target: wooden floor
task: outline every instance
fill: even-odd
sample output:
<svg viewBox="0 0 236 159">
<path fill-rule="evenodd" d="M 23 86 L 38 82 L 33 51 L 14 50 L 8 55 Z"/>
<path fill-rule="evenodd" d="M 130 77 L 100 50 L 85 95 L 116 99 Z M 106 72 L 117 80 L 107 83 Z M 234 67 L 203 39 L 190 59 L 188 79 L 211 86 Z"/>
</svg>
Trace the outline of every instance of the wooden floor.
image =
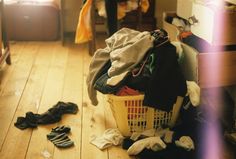
<svg viewBox="0 0 236 159">
<path fill-rule="evenodd" d="M 78 45 L 66 43 L 63 47 L 60 42 L 16 42 L 11 44 L 12 66 L 5 65 L 1 67 L 0 72 L 0 159 L 33 159 L 48 158 L 43 155 L 43 152 L 48 152 L 53 159 L 128 159 L 130 158 L 122 148 L 118 147 L 112 147 L 107 150 L 102 151 L 89 143 L 91 135 L 95 134 L 99 135 L 103 133 L 106 128 L 115 127 L 115 121 L 110 110 L 101 94 L 99 96 L 100 104 L 96 107 L 91 105 L 87 95 L 86 84 L 86 77 L 88 73 L 88 66 L 91 57 L 88 54 L 88 49 L 86 45 Z M 64 115 L 61 121 L 55 124 L 40 126 L 36 129 L 32 129 L 20 130 L 14 126 L 14 124 L 18 116 L 25 116 L 25 113 L 29 111 L 40 113 L 44 112 L 59 101 L 74 102 L 79 106 L 79 112 L 75 115 Z M 71 132 L 70 137 L 75 143 L 75 147 L 61 150 L 55 147 L 51 142 L 47 140 L 46 136 L 52 128 L 58 125 L 67 125 L 71 126 Z"/>
<path fill-rule="evenodd" d="M 86 77 L 88 73 L 88 66 L 91 58 L 88 54 L 88 50 L 87 45 L 77 45 L 70 43 L 66 43 L 63 47 L 60 42 L 16 42 L 11 44 L 12 66 L 5 65 L 1 67 L 0 72 L 0 159 L 43 159 L 47 158 L 60 159 L 131 159 L 121 147 L 112 147 L 107 150 L 102 151 L 89 143 L 91 135 L 95 134 L 99 135 L 103 133 L 105 129 L 115 127 L 115 121 L 107 104 L 102 95 L 99 93 L 99 105 L 95 107 L 91 105 L 87 95 L 86 84 Z M 31 111 L 39 113 L 43 113 L 59 101 L 74 102 L 79 106 L 79 112 L 75 115 L 64 115 L 61 121 L 55 124 L 40 126 L 36 129 L 32 129 L 20 130 L 14 126 L 14 124 L 18 116 L 24 116 L 26 112 Z M 46 134 L 50 133 L 50 129 L 58 125 L 68 125 L 72 127 L 70 137 L 75 143 L 74 148 L 64 149 L 57 149 L 52 143 L 46 139 Z M 50 157 L 44 156 L 46 151 L 51 155 Z M 99 47 L 103 47 L 104 43 L 99 43 Z M 230 157 L 224 157 L 228 159 L 234 159 Z"/>
</svg>

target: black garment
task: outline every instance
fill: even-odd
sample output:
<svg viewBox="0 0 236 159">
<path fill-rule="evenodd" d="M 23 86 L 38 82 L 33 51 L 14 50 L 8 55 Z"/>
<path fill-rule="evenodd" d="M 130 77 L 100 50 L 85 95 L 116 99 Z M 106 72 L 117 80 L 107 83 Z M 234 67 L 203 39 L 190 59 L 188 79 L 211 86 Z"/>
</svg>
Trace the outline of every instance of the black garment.
<svg viewBox="0 0 236 159">
<path fill-rule="evenodd" d="M 182 39 L 183 42 L 190 46 L 194 48 L 199 52 L 207 52 L 216 51 L 214 47 L 209 44 L 208 42 L 203 39 L 198 37 L 193 34 L 189 36 L 186 36 L 188 37 Z"/>
<path fill-rule="evenodd" d="M 155 63 L 155 56 L 152 50 L 153 49 L 149 49 L 146 54 L 144 58 L 140 64 L 133 69 L 132 70 L 131 74 L 130 72 L 126 80 L 126 85 L 131 88 L 137 90 L 141 91 L 139 92 L 144 92 L 148 86 L 148 82 L 146 81 L 149 81 L 152 75 L 153 67 L 153 63 Z M 153 59 L 151 57 L 152 55 Z"/>
<path fill-rule="evenodd" d="M 115 94 L 119 89 L 123 87 L 125 83 L 125 79 L 120 82 L 115 86 L 111 86 L 107 85 L 107 80 L 110 78 L 107 73 L 109 68 L 111 67 L 111 63 L 109 60 L 99 71 L 96 77 L 95 78 L 95 83 L 93 85 L 94 89 L 95 89 L 104 94 Z"/>
<path fill-rule="evenodd" d="M 188 107 L 182 106 L 180 110 L 180 124 L 178 124 L 173 128 L 170 130 L 174 131 L 173 138 L 172 140 L 174 141 L 179 139 L 180 137 L 185 136 L 189 136 L 193 140 L 195 147 L 195 149 L 198 149 L 200 145 L 201 139 L 201 133 L 200 131 L 204 124 L 206 124 L 206 122 L 205 118 L 203 114 L 199 109 L 198 107 L 195 107 L 190 104 Z"/>
<path fill-rule="evenodd" d="M 118 29 L 117 14 L 117 0 L 105 0 L 105 7 L 107 15 L 107 24 L 109 36 L 113 35 Z"/>
<path fill-rule="evenodd" d="M 169 40 L 169 37 L 167 32 L 163 29 L 157 29 L 155 30 L 150 32 L 150 33 L 154 38 L 154 46 L 158 46 Z"/>
<path fill-rule="evenodd" d="M 182 42 L 185 43 L 190 46 L 196 49 L 199 53 L 210 52 L 215 52 L 224 50 L 227 51 L 232 51 L 236 49 L 236 45 L 226 45 L 222 46 L 218 45 L 219 46 L 213 45 L 212 45 L 205 40 L 193 34 L 184 38 L 182 38 Z"/>
<path fill-rule="evenodd" d="M 200 156 L 202 151 L 201 147 L 203 146 L 202 142 L 203 144 L 204 137 L 201 132 L 203 126 L 207 125 L 206 117 L 205 116 L 199 109 L 199 107 L 196 107 L 192 106 L 188 97 L 185 97 L 180 111 L 180 118 L 181 122 L 173 128 L 171 129 L 174 133 L 173 134 L 172 143 L 168 144 L 165 145 L 167 145 L 166 149 L 161 150 L 156 152 L 146 148 L 137 155 L 140 159 L 200 159 Z M 188 151 L 180 147 L 177 147 L 174 142 L 175 140 L 179 140 L 181 136 L 190 136 L 194 143 L 194 150 Z M 123 149 L 127 149 L 135 142 L 129 138 L 125 138 L 123 143 L 122 146 Z"/>
<path fill-rule="evenodd" d="M 182 96 L 184 97 L 187 91 L 186 81 L 178 63 L 178 58 L 176 52 L 176 48 L 170 42 L 166 42 L 166 43 L 161 45 L 161 46 L 153 48 L 153 52 L 156 54 L 155 58 L 155 67 L 153 71 L 152 75 L 149 81 L 146 81 L 148 84 L 147 90 L 146 88 L 145 93 L 143 104 L 144 105 L 149 106 L 162 110 L 167 111 L 171 111 L 173 107 L 173 104 L 176 102 L 177 96 Z"/>
<path fill-rule="evenodd" d="M 33 128 L 37 127 L 38 124 L 48 124 L 55 123 L 61 120 L 61 116 L 64 114 L 76 114 L 78 111 L 78 107 L 76 104 L 69 102 L 67 103 L 59 101 L 58 103 L 51 108 L 46 112 L 42 114 L 35 114 L 32 112 L 27 112 L 25 117 L 18 117 L 16 122 L 14 125 L 18 128 L 23 130 L 24 129 L 29 128 Z"/>
<path fill-rule="evenodd" d="M 169 144 L 167 144 L 167 148 L 163 150 L 160 151 L 156 151 L 156 152 L 149 149 L 145 149 L 137 156 L 141 159 L 197 159 L 197 154 L 196 156 L 195 150 L 187 151 L 182 148 L 175 146 L 175 144 L 173 143 Z"/>
<path fill-rule="evenodd" d="M 140 152 L 137 156 L 140 159 L 196 159 L 197 155 L 196 156 L 195 150 L 187 151 L 182 148 L 178 147 L 173 143 L 169 143 L 171 144 L 165 144 L 167 145 L 166 149 L 165 149 L 158 151 L 153 151 L 150 149 L 145 148 L 145 149 Z M 134 141 L 128 138 L 125 138 L 122 144 L 122 148 L 124 149 L 128 149 L 134 142 Z"/>
</svg>

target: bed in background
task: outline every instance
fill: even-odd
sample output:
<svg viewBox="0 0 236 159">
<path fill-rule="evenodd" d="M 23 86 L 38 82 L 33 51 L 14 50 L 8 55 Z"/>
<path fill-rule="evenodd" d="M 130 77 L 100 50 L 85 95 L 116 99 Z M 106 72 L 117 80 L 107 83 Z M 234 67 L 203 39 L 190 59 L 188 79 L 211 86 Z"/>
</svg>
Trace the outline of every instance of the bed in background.
<svg viewBox="0 0 236 159">
<path fill-rule="evenodd" d="M 59 36 L 60 30 L 60 6 L 58 5 L 58 1 L 50 0 L 5 0 L 4 11 L 6 20 L 6 24 L 8 31 L 8 36 L 10 40 L 36 40 L 40 41 L 47 40 L 57 40 Z"/>
</svg>

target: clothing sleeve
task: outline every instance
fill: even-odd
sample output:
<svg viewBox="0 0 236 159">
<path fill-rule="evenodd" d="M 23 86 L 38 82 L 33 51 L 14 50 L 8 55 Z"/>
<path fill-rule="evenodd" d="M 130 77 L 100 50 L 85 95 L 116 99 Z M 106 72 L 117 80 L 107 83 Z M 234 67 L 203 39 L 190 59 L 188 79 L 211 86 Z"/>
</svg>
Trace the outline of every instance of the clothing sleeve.
<svg viewBox="0 0 236 159">
<path fill-rule="evenodd" d="M 86 82 L 87 82 L 87 86 L 88 94 L 92 104 L 95 105 L 97 105 L 98 104 L 97 95 L 96 91 L 93 86 L 97 78 L 97 76 L 99 72 L 106 64 L 109 60 L 110 56 L 109 58 L 110 49 L 107 47 L 104 49 L 98 49 L 95 53 L 90 63 L 89 70 L 89 74 L 88 74 Z"/>
</svg>

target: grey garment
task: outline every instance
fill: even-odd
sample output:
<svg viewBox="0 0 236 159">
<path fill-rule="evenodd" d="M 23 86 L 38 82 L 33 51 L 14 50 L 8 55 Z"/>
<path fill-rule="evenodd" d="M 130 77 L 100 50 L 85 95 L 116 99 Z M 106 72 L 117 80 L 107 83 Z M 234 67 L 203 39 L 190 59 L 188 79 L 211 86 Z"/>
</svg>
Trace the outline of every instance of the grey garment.
<svg viewBox="0 0 236 159">
<path fill-rule="evenodd" d="M 95 53 L 91 61 L 89 69 L 89 73 L 87 77 L 87 88 L 89 97 L 93 105 L 97 105 L 98 101 L 96 95 L 96 91 L 93 86 L 99 72 L 102 68 L 106 64 L 108 60 L 111 60 L 111 66 L 108 71 L 109 77 L 120 74 L 131 69 L 137 65 L 141 61 L 149 48 L 153 47 L 153 43 L 154 39 L 149 32 L 141 32 L 134 30 L 126 28 L 122 28 L 122 29 L 118 31 L 109 38 L 105 40 L 107 46 L 103 49 L 98 49 Z"/>
<path fill-rule="evenodd" d="M 231 85 L 233 86 L 229 86 L 225 87 L 226 90 L 232 99 L 234 103 L 234 107 L 233 118 L 236 122 L 236 85 Z"/>
<path fill-rule="evenodd" d="M 126 71 L 130 71 L 135 66 L 143 59 L 146 53 L 153 45 L 154 37 L 152 37 L 150 33 L 145 31 L 146 32 L 140 32 L 136 31 L 125 28 L 120 31 L 120 34 L 118 34 L 106 40 L 107 44 L 113 47 L 113 48 L 110 54 L 111 66 L 108 71 L 109 78 L 110 77 L 114 77 L 112 76 L 118 75 Z"/>
</svg>

